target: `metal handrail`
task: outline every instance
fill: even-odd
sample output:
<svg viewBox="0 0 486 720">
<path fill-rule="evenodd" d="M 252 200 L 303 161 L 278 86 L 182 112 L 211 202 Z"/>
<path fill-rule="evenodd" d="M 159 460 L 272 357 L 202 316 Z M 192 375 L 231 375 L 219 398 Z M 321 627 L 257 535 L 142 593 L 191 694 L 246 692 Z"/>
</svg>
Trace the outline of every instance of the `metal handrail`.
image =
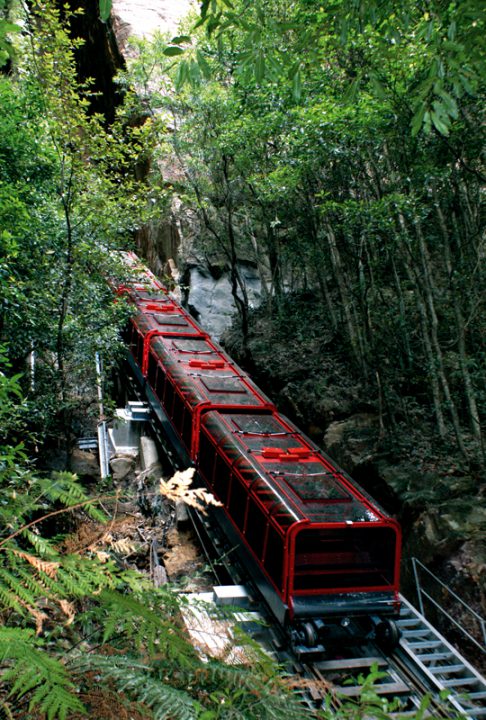
<svg viewBox="0 0 486 720">
<path fill-rule="evenodd" d="M 470 640 L 476 646 L 484 653 L 486 653 L 486 620 L 473 609 L 448 586 L 435 575 L 420 561 L 413 556 L 412 563 L 420 612 L 425 617 L 424 605 L 423 598 L 425 598 Z M 463 606 L 467 611 L 478 623 L 484 641 L 483 645 L 474 637 L 455 619 L 432 596 L 421 586 L 418 568 L 422 570 L 447 592 L 452 598 Z"/>
</svg>

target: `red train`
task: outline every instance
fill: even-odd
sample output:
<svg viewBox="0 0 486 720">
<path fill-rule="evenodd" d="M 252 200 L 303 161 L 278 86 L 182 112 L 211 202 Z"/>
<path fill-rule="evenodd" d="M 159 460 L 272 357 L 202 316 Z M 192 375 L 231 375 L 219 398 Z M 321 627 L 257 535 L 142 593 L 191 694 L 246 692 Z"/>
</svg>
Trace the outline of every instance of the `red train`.
<svg viewBox="0 0 486 720">
<path fill-rule="evenodd" d="M 171 297 L 151 272 L 144 267 L 133 253 L 124 254 L 132 279 L 119 288 L 136 307 L 126 334 L 130 363 L 154 410 L 162 419 L 165 414 L 180 446 L 207 486 L 222 503 L 223 524 L 232 541 L 237 541 L 271 610 L 281 623 L 291 627 L 295 643 L 309 648 L 320 647 L 327 636 L 356 616 L 379 617 L 378 632 L 391 647 L 399 638 L 391 618 L 399 613 L 399 575 L 401 539 L 400 526 L 298 429 L 281 414 L 253 382 Z"/>
</svg>

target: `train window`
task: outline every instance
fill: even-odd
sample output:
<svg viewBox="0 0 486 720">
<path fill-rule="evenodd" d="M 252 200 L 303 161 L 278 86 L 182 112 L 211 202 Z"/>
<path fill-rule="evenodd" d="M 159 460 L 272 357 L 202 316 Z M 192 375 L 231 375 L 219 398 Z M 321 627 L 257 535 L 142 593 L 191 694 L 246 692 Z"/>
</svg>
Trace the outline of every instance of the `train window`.
<svg viewBox="0 0 486 720">
<path fill-rule="evenodd" d="M 155 388 L 156 394 L 161 401 L 164 396 L 164 388 L 166 379 L 166 375 L 162 367 L 159 364 L 156 380 Z"/>
<path fill-rule="evenodd" d="M 269 524 L 268 529 L 268 534 L 263 564 L 268 574 L 278 589 L 282 591 L 283 566 L 284 550 L 283 539 L 273 526 Z"/>
<path fill-rule="evenodd" d="M 149 353 L 148 366 L 148 378 L 150 386 L 155 389 L 156 385 L 157 363 L 156 359 L 152 353 Z"/>
<path fill-rule="evenodd" d="M 247 389 L 243 386 L 239 377 L 224 377 L 214 376 L 216 377 L 205 378 L 201 381 L 209 392 L 216 393 L 247 394 Z"/>
<path fill-rule="evenodd" d="M 367 528 L 349 528 L 303 530 L 296 537 L 294 591 L 321 591 L 352 588 L 361 589 L 387 588 L 394 583 L 395 532 L 391 529 L 383 527 Z"/>
<path fill-rule="evenodd" d="M 200 442 L 198 463 L 200 472 L 207 483 L 212 487 L 213 485 L 213 474 L 215 463 L 216 450 L 213 445 L 204 433 L 201 433 L 201 438 Z"/>
<path fill-rule="evenodd" d="M 141 333 L 137 333 L 137 339 L 136 356 L 135 356 L 140 367 L 142 366 L 143 361 L 143 357 L 144 339 Z"/>
<path fill-rule="evenodd" d="M 192 415 L 190 410 L 186 406 L 186 410 L 184 414 L 184 418 L 182 428 L 182 439 L 188 450 L 191 451 L 192 441 Z"/>
<path fill-rule="evenodd" d="M 228 512 L 234 522 L 241 531 L 243 529 L 245 519 L 247 500 L 248 495 L 246 489 L 239 479 L 235 476 L 233 476 L 233 480 L 231 486 L 231 490 L 228 508 Z"/>
<path fill-rule="evenodd" d="M 284 509 L 274 507 L 271 512 L 272 517 L 281 529 L 284 530 L 292 525 L 296 520 L 296 516 L 289 512 Z"/>
<path fill-rule="evenodd" d="M 307 465 L 298 463 L 295 467 L 292 477 L 285 478 L 289 485 L 304 503 L 320 503 L 325 504 L 344 503 L 348 503 L 352 502 L 352 498 L 349 492 L 340 484 L 336 480 L 332 473 L 322 471 L 322 466 L 316 463 Z"/>
<path fill-rule="evenodd" d="M 173 418 L 173 422 L 175 427 L 180 435 L 182 435 L 182 430 L 185 411 L 185 406 L 183 400 L 177 391 L 176 391 L 174 395 Z"/>
<path fill-rule="evenodd" d="M 155 314 L 154 317 L 156 321 L 159 325 L 177 326 L 184 325 L 188 325 L 185 319 L 182 315 L 178 314 L 164 315 L 166 314 Z"/>
<path fill-rule="evenodd" d="M 189 338 L 187 339 L 182 339 L 172 342 L 172 347 L 179 352 L 193 355 L 197 355 L 201 357 L 201 359 L 205 359 L 204 356 L 213 355 L 215 352 L 208 343 L 205 338 Z"/>
<path fill-rule="evenodd" d="M 246 524 L 245 536 L 248 543 L 257 557 L 261 560 L 263 551 L 266 527 L 267 522 L 264 514 L 261 509 L 254 500 L 250 498 L 248 505 L 248 510 Z"/>
<path fill-rule="evenodd" d="M 299 516 L 293 512 L 289 499 L 285 498 L 285 494 L 282 489 L 278 489 L 270 483 L 264 481 L 259 477 L 253 478 L 250 487 L 252 495 L 256 496 L 265 509 L 267 515 L 271 516 L 281 529 L 285 529 L 294 523 Z M 250 467 L 250 472 L 254 475 L 254 471 Z M 245 470 L 243 466 L 239 469 Z"/>
<path fill-rule="evenodd" d="M 214 476 L 214 490 L 220 501 L 225 505 L 227 505 L 230 482 L 230 470 L 225 460 L 217 452 L 216 457 Z"/>
<path fill-rule="evenodd" d="M 169 418 L 172 419 L 173 413 L 173 407 L 175 391 L 171 381 L 168 378 L 165 384 L 165 391 L 163 401 L 164 408 Z"/>
</svg>

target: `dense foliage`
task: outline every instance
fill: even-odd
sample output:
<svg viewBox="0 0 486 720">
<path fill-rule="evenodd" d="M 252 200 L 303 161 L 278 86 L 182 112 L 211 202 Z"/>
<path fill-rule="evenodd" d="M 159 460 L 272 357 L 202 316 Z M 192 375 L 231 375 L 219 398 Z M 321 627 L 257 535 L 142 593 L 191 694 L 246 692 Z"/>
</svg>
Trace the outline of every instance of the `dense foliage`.
<svg viewBox="0 0 486 720">
<path fill-rule="evenodd" d="M 108 251 L 118 246 L 144 214 L 140 190 L 129 176 L 142 149 L 143 137 L 131 143 L 129 131 L 120 125 L 106 130 L 101 117 L 88 114 L 90 88 L 77 83 L 73 57 L 75 46 L 59 24 L 58 16 L 49 5 L 33 4 L 29 30 L 22 39 L 15 76 L 0 76 L 0 94 L 3 113 L 0 140 L 1 285 L 0 331 L 14 369 L 24 372 L 23 385 L 29 392 L 26 407 L 30 414 L 30 428 L 38 431 L 38 440 L 64 432 L 69 447 L 72 428 L 72 410 L 82 395 L 83 385 L 94 378 L 94 352 L 115 349 L 117 328 L 124 312 L 123 305 L 114 305 L 105 279 L 113 263 Z M 29 354 L 33 369 L 32 376 L 25 372 Z"/>
<path fill-rule="evenodd" d="M 287 291 L 310 290 L 322 309 L 323 327 L 346 352 L 379 406 L 385 430 L 433 413 L 437 437 L 456 446 L 466 462 L 476 466 L 485 462 L 481 423 L 485 413 L 484 358 L 484 230 L 480 196 L 484 173 L 484 58 L 477 35 L 484 30 L 484 10 L 479 3 L 404 5 L 399 12 L 383 3 L 275 2 L 266 3 L 224 2 L 203 3 L 201 27 L 194 35 L 177 37 L 168 45 L 146 47 L 134 69 L 139 82 L 142 70 L 167 68 L 171 62 L 174 86 L 151 95 L 152 108 L 163 107 L 172 115 L 171 152 L 185 177 L 177 187 L 188 208 L 195 210 L 202 231 L 201 256 L 223 257 L 229 267 L 244 336 L 248 330 L 248 299 L 237 261 L 248 258 L 258 266 L 269 312 L 278 313 Z"/>
</svg>

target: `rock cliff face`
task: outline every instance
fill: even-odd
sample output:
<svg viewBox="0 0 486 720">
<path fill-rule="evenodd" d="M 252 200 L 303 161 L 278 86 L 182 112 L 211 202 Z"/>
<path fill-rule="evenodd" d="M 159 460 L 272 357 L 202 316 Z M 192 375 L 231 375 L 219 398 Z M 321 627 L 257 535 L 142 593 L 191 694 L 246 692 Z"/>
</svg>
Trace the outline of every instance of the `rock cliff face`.
<svg viewBox="0 0 486 720">
<path fill-rule="evenodd" d="M 61 13 L 67 9 L 74 10 L 81 6 L 84 13 L 74 15 L 71 20 L 72 37 L 80 37 L 84 39 L 84 44 L 76 51 L 76 60 L 79 76 L 84 80 L 90 77 L 94 83 L 94 93 L 90 103 L 94 112 L 104 114 L 108 122 L 113 121 L 115 108 L 121 99 L 113 79 L 119 69 L 124 67 L 124 59 L 120 49 L 118 41 L 113 31 L 111 23 L 105 24 L 99 18 L 98 3 L 87 0 L 67 0 L 67 2 L 58 0 Z"/>
<path fill-rule="evenodd" d="M 132 36 L 150 38 L 157 32 L 175 35 L 180 21 L 188 12 L 192 4 L 192 0 L 113 0 L 112 6 L 113 24 L 120 50 L 123 52 L 126 47 L 128 37 Z"/>
</svg>

